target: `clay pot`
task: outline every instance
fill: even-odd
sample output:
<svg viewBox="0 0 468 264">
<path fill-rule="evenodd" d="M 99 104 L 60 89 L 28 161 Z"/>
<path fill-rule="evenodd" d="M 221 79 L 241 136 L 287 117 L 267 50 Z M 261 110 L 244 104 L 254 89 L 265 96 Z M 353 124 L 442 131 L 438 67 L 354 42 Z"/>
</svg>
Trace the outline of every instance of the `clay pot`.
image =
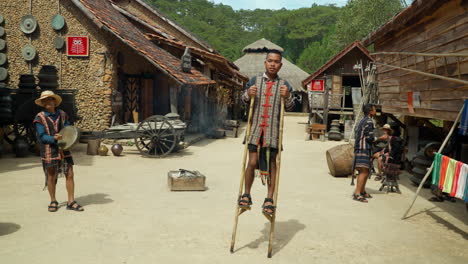
<svg viewBox="0 0 468 264">
<path fill-rule="evenodd" d="M 114 144 L 111 148 L 111 152 L 112 152 L 114 156 L 120 156 L 123 150 L 123 148 L 121 144 Z"/>
<path fill-rule="evenodd" d="M 108 148 L 104 145 L 101 145 L 98 150 L 99 155 L 102 156 L 106 156 L 108 152 Z"/>
</svg>

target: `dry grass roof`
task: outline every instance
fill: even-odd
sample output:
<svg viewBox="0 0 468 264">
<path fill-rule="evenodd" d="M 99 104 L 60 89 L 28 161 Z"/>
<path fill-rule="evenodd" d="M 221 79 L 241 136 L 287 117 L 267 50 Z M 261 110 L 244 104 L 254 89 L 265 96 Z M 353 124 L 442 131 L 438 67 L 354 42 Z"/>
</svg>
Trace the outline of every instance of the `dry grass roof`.
<svg viewBox="0 0 468 264">
<path fill-rule="evenodd" d="M 256 76 L 265 72 L 265 68 L 264 63 L 266 56 L 267 52 L 258 52 L 254 53 L 248 53 L 233 63 L 239 67 L 242 74 L 246 75 L 250 78 Z M 302 86 L 301 81 L 307 78 L 309 74 L 290 62 L 285 58 L 283 58 L 283 64 L 282 68 L 279 73 L 279 76 L 289 82 L 293 88 L 293 91 L 298 92 L 304 92 Z"/>
<path fill-rule="evenodd" d="M 284 49 L 281 47 L 263 38 L 251 44 L 250 44 L 243 49 L 243 51 L 244 53 L 249 52 L 266 52 L 269 50 L 277 50 L 281 52 L 284 52 Z"/>
</svg>

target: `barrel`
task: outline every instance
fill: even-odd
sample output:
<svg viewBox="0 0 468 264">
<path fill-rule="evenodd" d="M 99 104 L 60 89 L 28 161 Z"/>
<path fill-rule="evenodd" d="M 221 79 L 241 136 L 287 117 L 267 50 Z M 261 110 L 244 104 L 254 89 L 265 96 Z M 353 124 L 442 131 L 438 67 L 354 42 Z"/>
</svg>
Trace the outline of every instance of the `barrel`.
<svg viewBox="0 0 468 264">
<path fill-rule="evenodd" d="M 332 176 L 337 177 L 343 177 L 347 176 L 352 175 L 352 171 L 354 156 L 354 149 L 352 145 L 348 144 L 344 144 L 342 145 L 336 146 L 330 149 L 326 152 L 327 161 L 330 172 Z"/>
<path fill-rule="evenodd" d="M 39 82 L 38 86 L 42 89 L 47 90 L 53 90 L 57 88 L 58 88 L 58 79 L 59 79 L 58 75 L 58 71 L 56 67 L 52 65 L 43 65 L 37 76 L 39 78 Z"/>
</svg>

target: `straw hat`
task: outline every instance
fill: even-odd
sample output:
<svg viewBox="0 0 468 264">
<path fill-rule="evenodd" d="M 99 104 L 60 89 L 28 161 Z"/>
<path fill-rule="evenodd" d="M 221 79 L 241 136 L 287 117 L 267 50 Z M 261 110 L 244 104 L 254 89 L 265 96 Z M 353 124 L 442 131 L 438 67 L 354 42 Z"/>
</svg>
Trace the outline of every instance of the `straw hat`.
<svg viewBox="0 0 468 264">
<path fill-rule="evenodd" d="M 46 98 L 47 98 L 51 97 L 55 99 L 56 103 L 56 107 L 60 105 L 62 101 L 62 98 L 58 95 L 56 94 L 52 91 L 46 90 L 41 93 L 40 98 L 36 99 L 35 102 L 38 105 L 44 107 L 42 100 Z"/>
<path fill-rule="evenodd" d="M 390 133 L 391 135 L 393 132 L 393 130 L 389 124 L 386 124 L 380 129 L 384 130 L 388 130 Z"/>
</svg>

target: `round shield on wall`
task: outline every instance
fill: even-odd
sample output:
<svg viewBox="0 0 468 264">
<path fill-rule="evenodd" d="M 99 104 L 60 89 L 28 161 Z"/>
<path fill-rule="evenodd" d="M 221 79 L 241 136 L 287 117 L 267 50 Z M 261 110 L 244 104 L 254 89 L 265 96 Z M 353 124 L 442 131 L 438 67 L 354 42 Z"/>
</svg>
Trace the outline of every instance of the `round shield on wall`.
<svg viewBox="0 0 468 264">
<path fill-rule="evenodd" d="M 28 44 L 24 46 L 22 50 L 22 54 L 23 58 L 27 61 L 32 61 L 36 56 L 36 51 L 35 47 L 29 44 Z"/>
<path fill-rule="evenodd" d="M 0 81 L 2 81 L 6 80 L 8 76 L 8 72 L 5 68 L 1 67 L 0 68 Z"/>
<path fill-rule="evenodd" d="M 58 14 L 57 14 L 53 16 L 51 20 L 51 25 L 53 29 L 58 31 L 62 29 L 65 25 L 65 21 L 64 17 Z"/>
<path fill-rule="evenodd" d="M 6 41 L 2 39 L 0 39 L 0 51 L 4 50 L 6 46 Z"/>
<path fill-rule="evenodd" d="M 5 34 L 5 29 L 2 27 L 0 27 L 0 37 L 3 37 Z"/>
<path fill-rule="evenodd" d="M 34 16 L 30 15 L 26 15 L 21 18 L 20 28 L 22 32 L 23 32 L 26 34 L 30 34 L 34 32 L 36 30 L 37 26 L 37 20 Z"/>
<path fill-rule="evenodd" d="M 54 40 L 54 47 L 58 50 L 62 49 L 65 45 L 65 43 L 62 37 L 56 37 Z"/>
<path fill-rule="evenodd" d="M 7 61 L 7 57 L 5 53 L 0 53 L 0 66 L 4 65 Z"/>
</svg>

